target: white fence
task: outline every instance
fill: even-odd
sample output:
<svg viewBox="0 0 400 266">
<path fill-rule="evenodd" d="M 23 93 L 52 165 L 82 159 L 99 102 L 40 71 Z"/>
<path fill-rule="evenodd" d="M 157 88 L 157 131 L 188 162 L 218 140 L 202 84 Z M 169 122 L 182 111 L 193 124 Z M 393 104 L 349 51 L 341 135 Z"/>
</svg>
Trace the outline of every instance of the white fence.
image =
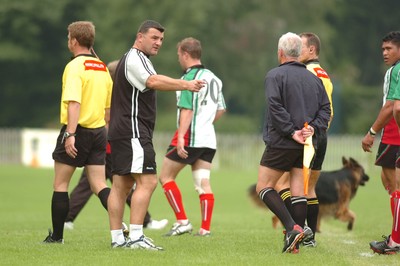
<svg viewBox="0 0 400 266">
<path fill-rule="evenodd" d="M 35 167 L 51 167 L 53 164 L 51 154 L 55 146 L 58 130 L 36 129 L 3 129 L 0 129 L 0 164 L 20 164 L 29 165 Z M 264 150 L 264 145 L 261 135 L 218 134 L 218 149 L 216 157 L 214 161 L 214 167 L 232 168 L 249 170 L 258 168 L 259 161 Z M 361 141 L 363 136 L 357 135 L 333 135 L 328 137 L 328 148 L 323 168 L 327 171 L 341 167 L 341 156 L 352 157 L 361 163 L 367 170 L 374 165 L 375 153 L 379 142 L 377 139 L 373 153 L 364 153 L 361 148 Z M 157 155 L 157 161 L 160 163 L 172 136 L 172 132 L 168 133 L 162 133 L 156 132 L 154 136 L 154 144 Z"/>
<path fill-rule="evenodd" d="M 0 129 L 0 164 L 13 164 L 21 162 L 22 148 L 21 142 L 22 140 L 21 129 Z"/>
</svg>

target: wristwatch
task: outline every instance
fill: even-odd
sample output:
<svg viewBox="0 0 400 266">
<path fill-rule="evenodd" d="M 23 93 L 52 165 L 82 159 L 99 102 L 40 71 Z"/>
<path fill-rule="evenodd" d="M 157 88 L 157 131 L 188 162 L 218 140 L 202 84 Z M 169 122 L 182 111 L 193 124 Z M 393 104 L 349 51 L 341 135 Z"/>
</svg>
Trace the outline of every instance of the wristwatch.
<svg viewBox="0 0 400 266">
<path fill-rule="evenodd" d="M 73 136 L 75 137 L 76 135 L 76 133 L 70 133 L 66 131 L 65 130 L 63 137 L 65 139 L 66 139 Z"/>
</svg>

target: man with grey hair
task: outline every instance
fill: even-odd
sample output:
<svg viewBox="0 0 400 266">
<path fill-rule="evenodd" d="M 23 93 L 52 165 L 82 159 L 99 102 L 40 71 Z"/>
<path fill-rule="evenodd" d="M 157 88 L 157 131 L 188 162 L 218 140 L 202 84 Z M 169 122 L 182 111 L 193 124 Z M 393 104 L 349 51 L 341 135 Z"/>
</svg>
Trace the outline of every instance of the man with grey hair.
<svg viewBox="0 0 400 266">
<path fill-rule="evenodd" d="M 258 174 L 257 191 L 260 197 L 268 207 L 280 220 L 286 229 L 283 252 L 298 253 L 297 244 L 301 242 L 306 232 L 303 231 L 306 215 L 306 202 L 303 179 L 303 156 L 305 140 L 316 132 L 323 131 L 327 129 L 330 118 L 330 103 L 321 80 L 306 69 L 305 65 L 299 62 L 297 58 L 301 55 L 302 39 L 297 35 L 290 32 L 281 36 L 278 43 L 278 60 L 280 65 L 268 72 L 265 81 L 265 89 L 267 106 L 263 132 L 263 137 L 266 147 L 261 159 Z M 290 193 L 305 204 L 296 204 L 296 209 L 292 210 L 292 218 L 282 199 L 274 188 L 277 182 L 285 172 L 290 172 Z M 315 142 L 315 136 L 312 141 Z"/>
</svg>

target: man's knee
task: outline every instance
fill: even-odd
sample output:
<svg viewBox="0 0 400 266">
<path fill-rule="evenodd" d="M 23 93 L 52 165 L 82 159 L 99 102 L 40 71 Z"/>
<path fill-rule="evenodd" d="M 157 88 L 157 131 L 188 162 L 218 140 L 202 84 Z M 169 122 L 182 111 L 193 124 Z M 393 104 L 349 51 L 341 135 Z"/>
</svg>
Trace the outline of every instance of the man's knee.
<svg viewBox="0 0 400 266">
<path fill-rule="evenodd" d="M 210 170 L 208 169 L 198 169 L 192 171 L 192 175 L 195 189 L 199 194 L 210 193 L 211 190 L 209 181 L 210 177 Z"/>
</svg>

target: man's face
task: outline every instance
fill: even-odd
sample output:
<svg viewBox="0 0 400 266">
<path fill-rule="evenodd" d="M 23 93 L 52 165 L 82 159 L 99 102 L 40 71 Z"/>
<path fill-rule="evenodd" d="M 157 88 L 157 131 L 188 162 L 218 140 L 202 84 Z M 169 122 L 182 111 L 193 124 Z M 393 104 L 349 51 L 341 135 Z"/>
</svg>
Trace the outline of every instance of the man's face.
<svg viewBox="0 0 400 266">
<path fill-rule="evenodd" d="M 150 56 L 153 56 L 158 54 L 158 50 L 161 48 L 164 37 L 164 33 L 154 28 L 150 28 L 146 33 L 139 33 L 140 47 L 137 47 L 141 50 L 146 54 Z"/>
<path fill-rule="evenodd" d="M 277 58 L 279 63 L 281 64 L 282 62 L 282 54 L 283 54 L 282 50 L 278 48 L 277 53 Z"/>
<path fill-rule="evenodd" d="M 390 42 L 383 42 L 382 44 L 382 48 L 383 58 L 386 65 L 390 66 L 397 62 L 399 59 L 400 61 L 400 47 L 396 46 L 394 43 Z"/>
<path fill-rule="evenodd" d="M 68 33 L 68 47 L 69 51 L 73 53 L 73 49 L 72 51 L 73 45 L 73 40 L 74 40 L 76 39 L 71 39 L 70 33 Z"/>
<path fill-rule="evenodd" d="M 310 48 L 307 43 L 308 42 L 306 37 L 301 37 L 302 41 L 302 46 L 301 53 L 299 57 L 299 61 L 304 63 L 305 62 L 309 60 L 310 54 Z"/>
<path fill-rule="evenodd" d="M 185 70 L 186 68 L 186 63 L 185 56 L 187 56 L 187 55 L 184 51 L 183 52 L 179 46 L 177 53 L 178 57 L 178 59 L 179 63 L 182 69 Z"/>
</svg>

